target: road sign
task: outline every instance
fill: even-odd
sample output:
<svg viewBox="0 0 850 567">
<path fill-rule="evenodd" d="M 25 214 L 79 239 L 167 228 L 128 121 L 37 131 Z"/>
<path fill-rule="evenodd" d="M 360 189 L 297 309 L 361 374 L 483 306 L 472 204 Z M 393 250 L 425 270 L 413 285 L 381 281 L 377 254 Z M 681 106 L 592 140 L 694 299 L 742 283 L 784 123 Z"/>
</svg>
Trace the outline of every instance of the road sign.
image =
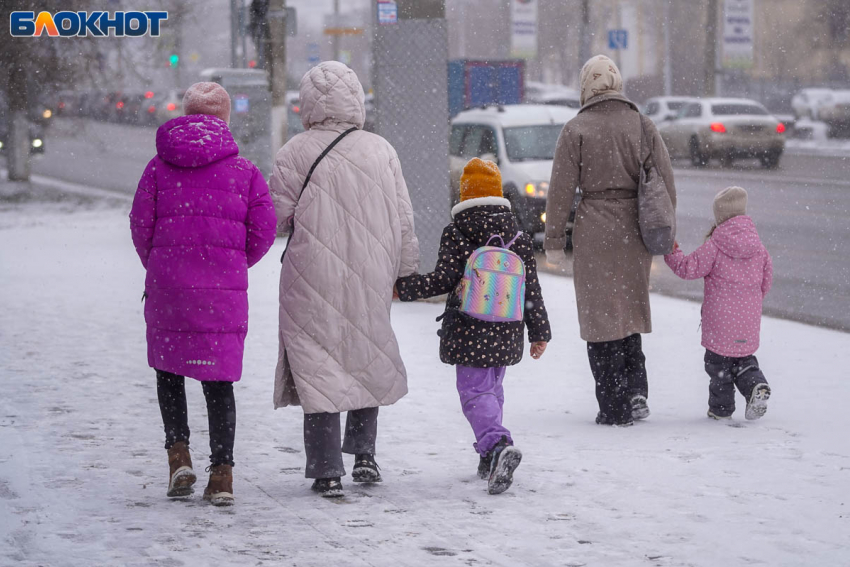
<svg viewBox="0 0 850 567">
<path fill-rule="evenodd" d="M 393 0 L 378 0 L 377 8 L 378 22 L 381 25 L 392 25 L 398 23 L 398 8 L 397 3 Z"/>
<path fill-rule="evenodd" d="M 250 100 L 247 96 L 243 95 L 236 95 L 234 98 L 234 109 L 235 113 L 240 114 L 249 112 L 250 108 Z"/>
<path fill-rule="evenodd" d="M 307 61 L 311 64 L 318 64 L 321 60 L 321 54 L 320 45 L 317 43 L 307 43 Z"/>
<path fill-rule="evenodd" d="M 722 62 L 724 67 L 731 68 L 747 68 L 753 66 L 754 38 L 753 29 L 754 17 L 753 0 L 725 0 L 723 16 L 724 20 L 722 31 L 723 35 L 722 48 Z"/>
<path fill-rule="evenodd" d="M 531 59 L 536 58 L 538 47 L 537 43 L 538 31 L 538 11 L 537 0 L 511 0 L 511 57 Z"/>
<path fill-rule="evenodd" d="M 623 29 L 608 30 L 608 47 L 612 50 L 622 50 L 628 48 L 628 30 Z"/>
</svg>

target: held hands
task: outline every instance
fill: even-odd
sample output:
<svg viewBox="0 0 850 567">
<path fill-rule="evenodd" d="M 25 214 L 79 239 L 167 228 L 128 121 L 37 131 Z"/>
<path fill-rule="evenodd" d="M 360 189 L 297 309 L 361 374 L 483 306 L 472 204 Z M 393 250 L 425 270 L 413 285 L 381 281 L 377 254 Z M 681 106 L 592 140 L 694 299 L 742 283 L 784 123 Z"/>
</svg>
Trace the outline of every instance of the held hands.
<svg viewBox="0 0 850 567">
<path fill-rule="evenodd" d="M 545 341 L 538 341 L 531 344 L 530 350 L 530 354 L 532 358 L 536 360 L 541 358 L 545 351 L 548 343 Z"/>
<path fill-rule="evenodd" d="M 395 301 L 400 300 L 400 298 L 397 287 L 395 284 L 393 287 L 393 294 L 392 299 Z"/>
<path fill-rule="evenodd" d="M 567 257 L 565 251 L 560 249 L 555 249 L 551 250 L 546 250 L 546 261 L 549 266 L 554 267 L 563 267 L 567 261 Z"/>
</svg>

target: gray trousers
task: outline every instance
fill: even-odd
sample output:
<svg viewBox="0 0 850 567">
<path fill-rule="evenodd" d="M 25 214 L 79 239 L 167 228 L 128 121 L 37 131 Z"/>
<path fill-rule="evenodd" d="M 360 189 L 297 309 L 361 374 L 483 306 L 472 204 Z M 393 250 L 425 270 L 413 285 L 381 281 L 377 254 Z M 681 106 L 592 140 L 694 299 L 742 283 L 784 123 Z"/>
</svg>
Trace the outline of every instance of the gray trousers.
<svg viewBox="0 0 850 567">
<path fill-rule="evenodd" d="M 751 356 L 736 358 L 722 356 L 707 350 L 704 359 L 706 371 L 710 377 L 709 394 L 709 409 L 719 417 L 729 417 L 735 412 L 735 387 L 748 402 L 754 388 L 759 384 L 768 382 L 759 367 L 758 361 L 755 356 Z"/>
<path fill-rule="evenodd" d="M 342 457 L 343 452 L 350 454 L 375 454 L 378 407 L 348 411 L 347 415 L 344 441 L 341 445 L 340 413 L 317 413 L 304 415 L 304 437 L 306 460 L 305 477 L 314 479 L 342 477 L 346 474 Z"/>
</svg>

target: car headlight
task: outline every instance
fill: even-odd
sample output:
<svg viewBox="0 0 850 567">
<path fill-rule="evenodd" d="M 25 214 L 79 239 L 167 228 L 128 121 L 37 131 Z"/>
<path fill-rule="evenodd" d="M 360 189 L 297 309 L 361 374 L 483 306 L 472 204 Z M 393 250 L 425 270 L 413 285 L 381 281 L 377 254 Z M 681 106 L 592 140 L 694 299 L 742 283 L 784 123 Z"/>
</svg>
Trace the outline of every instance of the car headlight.
<svg viewBox="0 0 850 567">
<path fill-rule="evenodd" d="M 525 188 L 525 192 L 526 196 L 533 197 L 546 197 L 548 191 L 549 183 L 546 181 L 541 181 L 539 182 L 526 184 Z"/>
<path fill-rule="evenodd" d="M 43 143 L 42 139 L 36 138 L 32 140 L 32 147 L 37 148 L 38 148 L 42 147 Z"/>
<path fill-rule="evenodd" d="M 52 114 L 52 111 L 49 109 L 45 109 L 42 115 L 44 119 L 48 119 L 51 118 Z"/>
<path fill-rule="evenodd" d="M 3 147 L 3 143 L 4 142 L 0 141 L 0 149 L 4 148 Z"/>
</svg>

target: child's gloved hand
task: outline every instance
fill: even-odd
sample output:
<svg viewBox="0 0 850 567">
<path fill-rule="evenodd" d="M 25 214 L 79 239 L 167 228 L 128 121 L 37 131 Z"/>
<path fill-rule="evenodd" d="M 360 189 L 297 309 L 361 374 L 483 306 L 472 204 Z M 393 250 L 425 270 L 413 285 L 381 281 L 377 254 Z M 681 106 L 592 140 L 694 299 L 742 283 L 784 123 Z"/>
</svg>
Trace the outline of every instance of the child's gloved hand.
<svg viewBox="0 0 850 567">
<path fill-rule="evenodd" d="M 546 349 L 548 343 L 544 341 L 538 341 L 531 344 L 530 353 L 533 359 L 538 359 L 542 356 Z"/>
<path fill-rule="evenodd" d="M 396 300 L 400 300 L 400 298 L 397 287 L 395 284 L 393 287 L 393 295 L 392 299 L 395 301 Z"/>
</svg>

